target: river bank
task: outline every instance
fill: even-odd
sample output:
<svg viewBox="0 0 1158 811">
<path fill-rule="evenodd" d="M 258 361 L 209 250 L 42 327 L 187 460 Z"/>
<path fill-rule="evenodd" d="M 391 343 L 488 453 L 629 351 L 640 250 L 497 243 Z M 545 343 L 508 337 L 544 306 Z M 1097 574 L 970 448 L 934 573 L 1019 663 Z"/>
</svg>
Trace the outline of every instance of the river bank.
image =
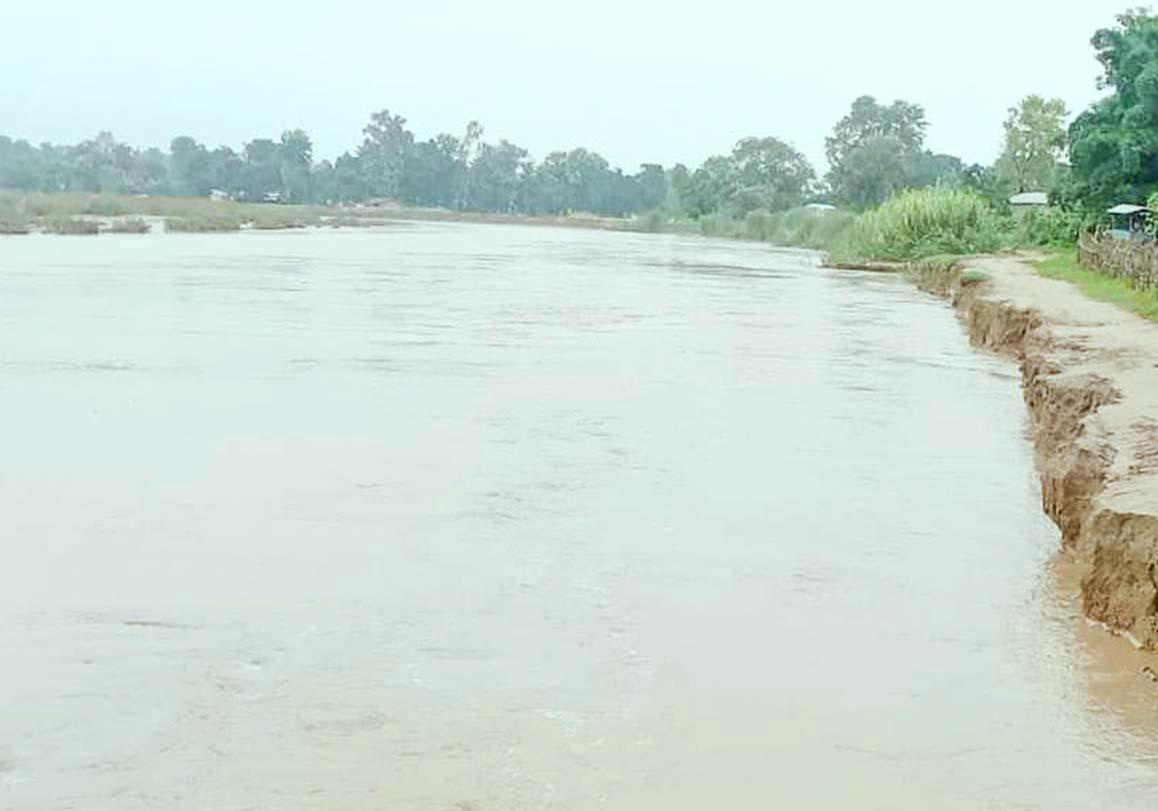
<svg viewBox="0 0 1158 811">
<path fill-rule="evenodd" d="M 1027 257 L 972 257 L 950 272 L 938 267 L 915 271 L 920 287 L 950 297 L 976 346 L 1010 356 L 1020 363 L 1024 397 L 1031 413 L 1044 510 L 1059 527 L 1064 548 L 1078 569 L 1083 610 L 1087 616 L 1149 651 L 1158 649 L 1158 445 L 1158 325 L 1109 303 L 1092 300 L 1068 283 L 1038 276 Z"/>
</svg>

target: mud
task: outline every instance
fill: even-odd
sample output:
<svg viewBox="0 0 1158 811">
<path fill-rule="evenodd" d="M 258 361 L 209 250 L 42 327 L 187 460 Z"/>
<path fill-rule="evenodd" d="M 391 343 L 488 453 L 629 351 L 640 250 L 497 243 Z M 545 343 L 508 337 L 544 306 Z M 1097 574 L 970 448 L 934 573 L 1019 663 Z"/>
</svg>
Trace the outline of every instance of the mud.
<svg viewBox="0 0 1158 811">
<path fill-rule="evenodd" d="M 1158 326 L 1109 304 L 1089 300 L 1068 284 L 1038 277 L 1027 258 L 981 257 L 954 268 L 916 267 L 912 272 L 920 288 L 951 299 L 975 346 L 1014 358 L 1020 365 L 1025 400 L 1031 415 L 1044 510 L 1061 530 L 1063 547 L 1078 569 L 1083 612 L 1146 650 L 1158 650 L 1158 583 L 1154 569 L 1158 560 Z"/>
</svg>

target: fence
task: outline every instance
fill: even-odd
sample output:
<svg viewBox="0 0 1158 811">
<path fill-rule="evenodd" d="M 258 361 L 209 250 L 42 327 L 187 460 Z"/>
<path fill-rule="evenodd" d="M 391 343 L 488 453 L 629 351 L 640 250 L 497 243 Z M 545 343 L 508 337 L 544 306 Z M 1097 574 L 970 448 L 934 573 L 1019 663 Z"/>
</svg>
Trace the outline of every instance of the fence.
<svg viewBox="0 0 1158 811">
<path fill-rule="evenodd" d="M 1107 275 L 1125 279 L 1135 288 L 1145 290 L 1158 289 L 1158 243 L 1133 241 L 1115 238 L 1105 234 L 1083 234 L 1078 241 L 1078 263 L 1087 268 Z"/>
</svg>

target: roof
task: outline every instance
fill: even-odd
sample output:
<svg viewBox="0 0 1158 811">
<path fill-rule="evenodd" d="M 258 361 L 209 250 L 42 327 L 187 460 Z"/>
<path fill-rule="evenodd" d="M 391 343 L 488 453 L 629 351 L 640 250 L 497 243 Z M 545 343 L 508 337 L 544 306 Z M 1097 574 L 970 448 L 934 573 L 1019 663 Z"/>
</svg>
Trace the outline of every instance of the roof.
<svg viewBox="0 0 1158 811">
<path fill-rule="evenodd" d="M 1043 206 L 1048 205 L 1048 194 L 1044 192 L 1023 192 L 1012 196 L 1009 200 L 1011 205 L 1034 205 Z"/>
<path fill-rule="evenodd" d="M 833 205 L 825 203 L 809 203 L 804 207 L 808 209 L 819 210 L 823 210 L 827 211 L 836 209 L 837 208 Z"/>
<path fill-rule="evenodd" d="M 1148 211 L 1148 207 L 1131 204 L 1118 204 L 1107 210 L 1108 214 L 1123 215 L 1135 214 Z"/>
</svg>

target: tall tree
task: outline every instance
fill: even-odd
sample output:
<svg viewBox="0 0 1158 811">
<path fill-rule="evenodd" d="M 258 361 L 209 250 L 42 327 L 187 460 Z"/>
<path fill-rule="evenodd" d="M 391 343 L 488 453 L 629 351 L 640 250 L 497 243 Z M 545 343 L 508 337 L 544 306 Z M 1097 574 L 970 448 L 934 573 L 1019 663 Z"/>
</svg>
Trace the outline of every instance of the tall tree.
<svg viewBox="0 0 1158 811">
<path fill-rule="evenodd" d="M 862 96 L 854 101 L 848 114 L 838 121 L 826 142 L 826 154 L 830 167 L 827 179 L 832 192 L 837 199 L 856 206 L 866 206 L 880 203 L 896 190 L 910 184 L 907 168 L 916 165 L 916 157 L 922 152 L 927 125 L 924 110 L 920 105 L 900 100 L 884 106 L 871 96 Z"/>
<path fill-rule="evenodd" d="M 301 129 L 291 129 L 282 133 L 278 147 L 280 189 L 283 200 L 296 203 L 302 203 L 310 200 L 310 173 L 313 162 L 313 144 L 306 132 Z"/>
<path fill-rule="evenodd" d="M 175 194 L 198 196 L 206 195 L 212 187 L 209 153 L 204 146 L 189 136 L 178 136 L 170 142 L 170 185 Z"/>
<path fill-rule="evenodd" d="M 369 194 L 374 197 L 397 198 L 402 191 L 406 159 L 413 146 L 414 136 L 406 127 L 406 119 L 384 109 L 373 114 L 370 121 L 363 130 L 364 140 L 358 151 L 359 164 Z"/>
<path fill-rule="evenodd" d="M 1104 71 L 1098 86 L 1112 90 L 1112 94 L 1096 102 L 1076 119 L 1069 129 L 1072 196 L 1089 207 L 1099 207 L 1115 201 L 1144 201 L 1158 186 L 1158 17 L 1140 9 L 1118 15 L 1115 26 L 1097 31 L 1090 42 Z"/>
<path fill-rule="evenodd" d="M 1024 98 L 1017 107 L 1011 108 L 1004 124 L 1004 145 L 996 167 L 1000 179 L 1006 182 L 1014 193 L 1029 191 L 1049 191 L 1057 178 L 1057 167 L 1066 147 L 1066 132 L 1065 127 L 1066 107 L 1061 99 L 1046 99 L 1038 95 L 1031 95 Z"/>
</svg>

